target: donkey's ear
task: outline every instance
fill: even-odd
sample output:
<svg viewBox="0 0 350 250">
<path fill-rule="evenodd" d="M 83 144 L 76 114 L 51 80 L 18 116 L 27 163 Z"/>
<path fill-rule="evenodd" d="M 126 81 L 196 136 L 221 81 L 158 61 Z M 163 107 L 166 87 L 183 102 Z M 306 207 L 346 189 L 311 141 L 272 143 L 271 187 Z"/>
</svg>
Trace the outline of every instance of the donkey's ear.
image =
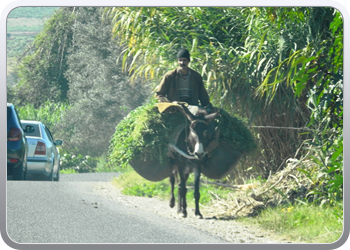
<svg viewBox="0 0 350 250">
<path fill-rule="evenodd" d="M 220 114 L 220 110 L 219 110 L 216 112 L 205 116 L 205 119 L 207 123 L 208 123 L 214 119 Z"/>
</svg>

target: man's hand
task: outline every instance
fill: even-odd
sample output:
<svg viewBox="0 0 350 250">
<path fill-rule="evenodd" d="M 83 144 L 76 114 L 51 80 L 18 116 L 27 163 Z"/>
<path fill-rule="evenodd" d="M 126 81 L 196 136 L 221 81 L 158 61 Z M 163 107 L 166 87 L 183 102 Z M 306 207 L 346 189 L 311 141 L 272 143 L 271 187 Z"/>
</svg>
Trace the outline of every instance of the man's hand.
<svg viewBox="0 0 350 250">
<path fill-rule="evenodd" d="M 213 106 L 210 102 L 208 105 L 203 108 L 208 112 L 206 113 L 210 114 L 212 111 Z"/>
<path fill-rule="evenodd" d="M 160 96 L 155 97 L 157 98 L 159 102 L 164 103 L 162 102 L 166 102 L 170 103 L 170 102 L 166 97 Z"/>
</svg>

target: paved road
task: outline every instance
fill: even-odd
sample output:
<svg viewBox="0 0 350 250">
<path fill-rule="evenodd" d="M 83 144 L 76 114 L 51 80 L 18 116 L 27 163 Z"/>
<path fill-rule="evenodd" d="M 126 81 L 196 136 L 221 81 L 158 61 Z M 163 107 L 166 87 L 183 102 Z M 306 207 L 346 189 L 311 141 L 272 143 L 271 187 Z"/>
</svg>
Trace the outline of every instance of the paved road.
<svg viewBox="0 0 350 250">
<path fill-rule="evenodd" d="M 109 200 L 92 191 L 97 182 L 108 182 L 117 174 L 109 173 L 99 174 L 90 174 L 61 175 L 61 182 L 33 181 L 7 181 L 7 234 L 14 242 L 21 243 L 230 243 L 220 238 L 178 222 L 114 201 Z"/>
</svg>

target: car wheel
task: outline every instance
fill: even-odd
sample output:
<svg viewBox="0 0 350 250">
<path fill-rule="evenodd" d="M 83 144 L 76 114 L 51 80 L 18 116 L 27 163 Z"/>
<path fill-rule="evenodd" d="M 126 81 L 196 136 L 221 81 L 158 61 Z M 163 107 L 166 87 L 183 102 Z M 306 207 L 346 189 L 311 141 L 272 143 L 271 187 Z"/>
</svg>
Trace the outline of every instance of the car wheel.
<svg viewBox="0 0 350 250">
<path fill-rule="evenodd" d="M 53 177 L 53 168 L 50 174 L 47 178 L 47 181 L 53 181 L 54 180 Z"/>
<path fill-rule="evenodd" d="M 24 165 L 22 162 L 19 166 L 13 169 L 13 180 L 25 180 L 26 178 L 26 168 L 25 170 Z"/>
<path fill-rule="evenodd" d="M 55 178 L 54 177 L 54 181 L 59 181 L 60 173 L 60 167 L 58 167 L 57 174 Z"/>
<path fill-rule="evenodd" d="M 27 163 L 24 169 L 23 180 L 27 180 Z"/>
</svg>

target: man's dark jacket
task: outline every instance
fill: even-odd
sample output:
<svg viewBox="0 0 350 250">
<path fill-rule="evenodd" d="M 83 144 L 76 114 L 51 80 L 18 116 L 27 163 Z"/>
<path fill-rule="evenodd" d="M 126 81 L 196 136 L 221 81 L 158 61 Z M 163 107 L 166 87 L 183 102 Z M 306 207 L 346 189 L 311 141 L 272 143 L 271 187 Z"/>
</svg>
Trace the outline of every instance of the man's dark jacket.
<svg viewBox="0 0 350 250">
<path fill-rule="evenodd" d="M 168 102 L 179 101 L 179 78 L 181 77 L 180 68 L 178 68 L 173 70 L 166 73 L 158 87 L 156 94 L 156 98 L 161 102 Z M 199 101 L 202 106 L 206 106 L 210 103 L 208 94 L 204 86 L 203 81 L 201 75 L 197 72 L 189 68 L 190 74 L 190 79 L 191 99 L 192 103 L 189 104 L 194 105 L 199 105 Z"/>
</svg>

